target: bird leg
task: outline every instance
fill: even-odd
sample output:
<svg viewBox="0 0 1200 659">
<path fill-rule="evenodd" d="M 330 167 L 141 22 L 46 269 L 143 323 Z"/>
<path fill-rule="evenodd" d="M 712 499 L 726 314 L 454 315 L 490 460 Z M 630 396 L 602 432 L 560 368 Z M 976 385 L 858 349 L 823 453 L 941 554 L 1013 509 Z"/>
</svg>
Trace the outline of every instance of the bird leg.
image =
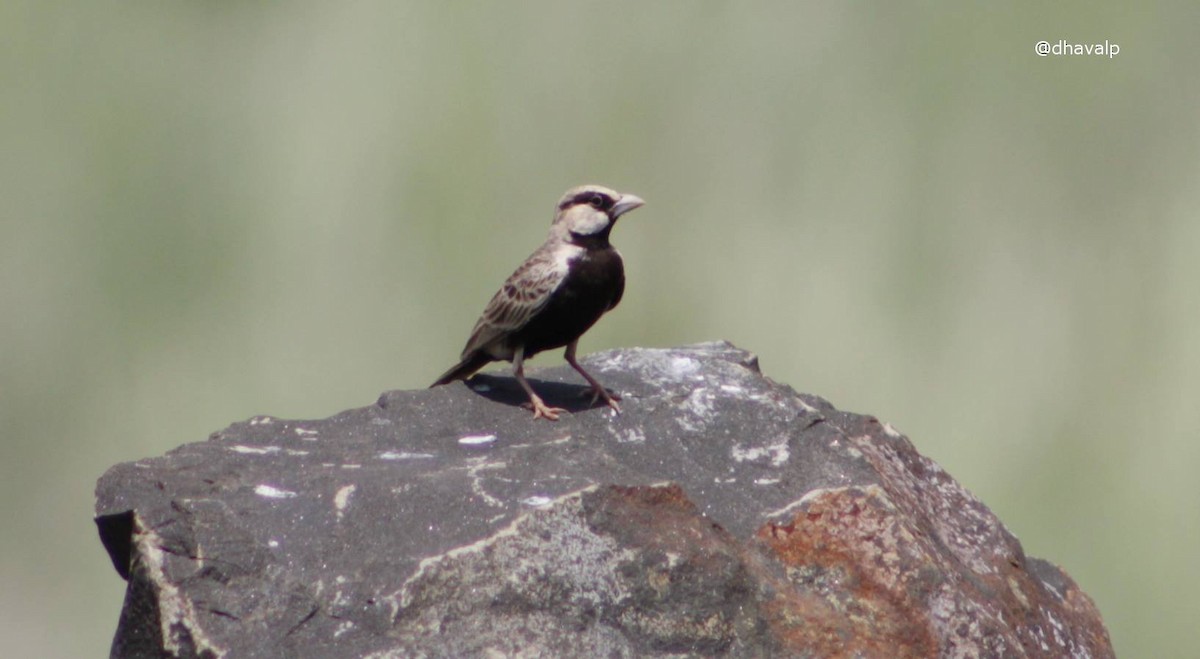
<svg viewBox="0 0 1200 659">
<path fill-rule="evenodd" d="M 534 411 L 534 419 L 543 418 L 554 421 L 559 419 L 559 414 L 568 411 L 564 409 L 547 406 L 542 398 L 538 396 L 524 376 L 523 368 L 524 352 L 524 346 L 520 346 L 515 350 L 513 362 L 513 374 L 521 386 L 530 397 L 530 402 L 528 406 Z"/>
<path fill-rule="evenodd" d="M 593 394 L 591 404 L 594 404 L 598 398 L 603 398 L 606 404 L 619 414 L 621 410 L 616 401 L 620 400 L 620 396 L 610 392 L 600 384 L 597 380 L 587 373 L 577 361 L 575 356 L 578 340 L 570 343 L 567 347 L 564 355 L 565 359 L 574 369 L 580 373 L 591 386 Z"/>
</svg>

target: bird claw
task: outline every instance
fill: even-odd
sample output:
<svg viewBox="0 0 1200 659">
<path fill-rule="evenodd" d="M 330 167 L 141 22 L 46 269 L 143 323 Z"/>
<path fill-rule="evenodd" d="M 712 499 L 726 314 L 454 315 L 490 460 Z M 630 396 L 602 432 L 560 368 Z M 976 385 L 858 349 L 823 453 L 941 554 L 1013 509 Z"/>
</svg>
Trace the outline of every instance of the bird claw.
<svg viewBox="0 0 1200 659">
<path fill-rule="evenodd" d="M 557 421 L 560 414 L 568 412 L 567 409 L 547 406 L 540 398 L 533 398 L 530 402 L 521 404 L 523 408 L 532 410 L 534 414 L 534 419 L 543 418 L 553 421 Z"/>
<path fill-rule="evenodd" d="M 622 399 L 619 395 L 602 387 L 595 387 L 588 391 L 581 392 L 580 397 L 592 394 L 590 405 L 594 406 L 599 399 L 603 398 L 606 404 L 618 414 L 622 411 L 616 402 Z"/>
</svg>

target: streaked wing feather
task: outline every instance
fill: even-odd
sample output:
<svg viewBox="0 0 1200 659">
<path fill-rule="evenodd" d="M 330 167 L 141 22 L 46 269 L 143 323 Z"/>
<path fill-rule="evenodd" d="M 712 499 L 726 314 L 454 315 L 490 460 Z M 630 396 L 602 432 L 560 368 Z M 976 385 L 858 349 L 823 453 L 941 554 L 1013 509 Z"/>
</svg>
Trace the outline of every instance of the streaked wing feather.
<svg viewBox="0 0 1200 659">
<path fill-rule="evenodd" d="M 463 352 L 463 357 L 480 349 L 506 334 L 516 331 L 524 326 L 546 305 L 555 289 L 562 283 L 567 273 L 565 266 L 551 250 L 539 250 L 510 276 L 488 304 L 473 330 L 470 338 Z"/>
</svg>

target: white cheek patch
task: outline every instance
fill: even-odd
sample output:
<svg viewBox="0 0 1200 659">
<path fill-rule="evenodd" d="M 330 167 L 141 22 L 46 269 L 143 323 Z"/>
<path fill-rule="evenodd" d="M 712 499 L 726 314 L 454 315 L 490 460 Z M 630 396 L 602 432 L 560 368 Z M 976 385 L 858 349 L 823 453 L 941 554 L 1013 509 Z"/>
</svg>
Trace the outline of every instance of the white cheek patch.
<svg viewBox="0 0 1200 659">
<path fill-rule="evenodd" d="M 592 211 L 590 208 L 584 211 L 576 213 L 568 226 L 571 232 L 581 235 L 593 235 L 601 232 L 609 225 L 610 221 L 606 214 L 600 212 Z"/>
</svg>

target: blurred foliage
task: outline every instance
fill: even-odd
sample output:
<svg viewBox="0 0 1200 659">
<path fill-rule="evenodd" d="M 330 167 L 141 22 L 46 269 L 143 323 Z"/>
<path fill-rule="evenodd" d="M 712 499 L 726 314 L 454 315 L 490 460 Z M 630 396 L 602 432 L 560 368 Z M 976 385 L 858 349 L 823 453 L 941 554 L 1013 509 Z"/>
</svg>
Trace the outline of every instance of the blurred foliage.
<svg viewBox="0 0 1200 659">
<path fill-rule="evenodd" d="M 1200 466 L 1200 305 L 1197 298 L 1200 189 L 1197 6 L 1183 2 L 968 5 L 833 3 L 521 3 L 63 3 L 14 0 L 0 5 L 0 190 L 0 414 L 3 420 L 0 633 L 11 656 L 96 657 L 107 649 L 124 592 L 91 527 L 92 485 L 108 465 L 162 452 L 256 413 L 311 418 L 370 403 L 382 389 L 422 387 L 455 359 L 476 316 L 498 283 L 543 237 L 555 199 L 569 186 L 591 181 L 638 193 L 650 202 L 615 231 L 630 277 L 625 302 L 584 339 L 583 352 L 617 346 L 666 346 L 724 338 L 759 353 L 767 374 L 854 411 L 875 414 L 897 426 L 998 512 L 1031 553 L 1061 563 L 1097 601 L 1121 657 L 1179 656 L 1200 613 L 1194 597 L 1165 602 L 1167 589 L 1187 593 L 1200 586 L 1197 470 Z M 1040 39 L 1119 42 L 1118 57 L 1036 57 Z"/>
</svg>

